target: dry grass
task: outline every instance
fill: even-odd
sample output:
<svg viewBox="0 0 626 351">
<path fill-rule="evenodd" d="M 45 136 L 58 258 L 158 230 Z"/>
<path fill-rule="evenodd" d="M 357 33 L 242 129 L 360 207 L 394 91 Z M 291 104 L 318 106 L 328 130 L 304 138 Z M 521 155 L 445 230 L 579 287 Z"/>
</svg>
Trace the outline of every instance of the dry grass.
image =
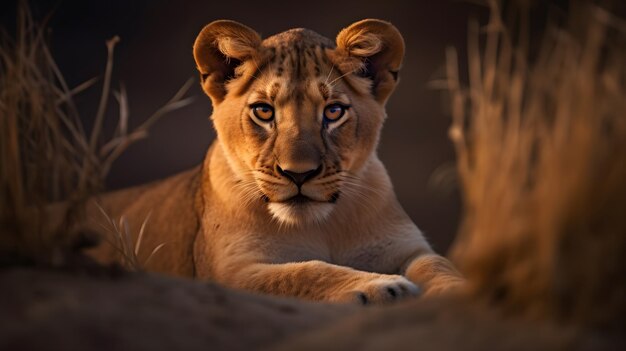
<svg viewBox="0 0 626 351">
<path fill-rule="evenodd" d="M 3 30 L 0 45 L 0 163 L 0 221 L 2 225 L 0 240 L 0 257 L 7 263 L 23 260 L 53 263 L 62 259 L 65 251 L 76 243 L 68 231 L 81 214 L 84 203 L 89 196 L 102 190 L 103 181 L 115 160 L 133 143 L 147 136 L 148 128 L 165 114 L 189 104 L 192 99 L 183 97 L 191 85 L 191 80 L 185 83 L 173 97 L 137 128 L 129 129 L 128 99 L 125 90 L 113 91 L 111 80 L 115 44 L 120 40 L 116 36 L 107 42 L 108 58 L 102 82 L 100 101 L 94 115 L 93 127 L 89 132 L 82 126 L 86 116 L 80 114 L 73 100 L 74 95 L 95 85 L 100 79 L 93 78 L 73 88 L 69 87 L 52 56 L 46 42 L 46 19 L 40 24 L 35 23 L 25 2 L 20 2 L 16 34 L 13 38 Z M 45 209 L 50 202 L 65 201 L 70 209 L 66 216 L 58 227 L 49 235 L 49 222 Z M 104 135 L 102 127 L 111 101 L 110 94 L 115 97 L 118 107 L 117 127 L 112 135 Z"/>
<path fill-rule="evenodd" d="M 127 269 L 133 271 L 143 271 L 154 255 L 162 249 L 167 243 L 161 243 L 152 249 L 149 255 L 143 261 L 139 256 L 139 250 L 141 249 L 144 237 L 151 213 L 148 214 L 142 223 L 137 235 L 137 239 L 133 241 L 133 237 L 128 220 L 123 214 L 116 222 L 100 205 L 95 204 L 105 219 L 105 224 L 101 224 L 105 232 L 109 234 L 105 239 L 119 253 L 121 260 L 121 264 Z"/>
<path fill-rule="evenodd" d="M 625 320 L 626 311 L 626 24 L 595 5 L 573 2 L 568 22 L 562 26 L 549 26 L 536 57 L 529 58 L 529 48 L 533 43 L 526 30 L 528 12 L 522 7 L 510 23 L 522 23 L 517 27 L 504 28 L 498 1 L 489 1 L 492 15 L 482 37 L 477 23 L 471 23 L 469 29 L 469 88 L 461 86 L 455 50 L 448 50 L 448 86 L 453 98 L 453 124 L 449 132 L 456 149 L 466 214 L 452 254 L 471 282 L 474 293 L 508 312 L 545 320 L 600 325 Z"/>
</svg>

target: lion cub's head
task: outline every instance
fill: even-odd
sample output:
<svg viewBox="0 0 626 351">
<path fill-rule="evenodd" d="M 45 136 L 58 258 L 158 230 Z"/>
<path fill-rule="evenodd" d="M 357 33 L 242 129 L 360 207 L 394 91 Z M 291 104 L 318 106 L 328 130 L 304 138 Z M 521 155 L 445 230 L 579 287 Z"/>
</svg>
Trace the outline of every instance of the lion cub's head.
<svg viewBox="0 0 626 351">
<path fill-rule="evenodd" d="M 201 32 L 194 43 L 194 56 L 201 75 L 203 89 L 212 101 L 214 109 L 212 116 L 219 140 L 233 169 L 249 199 L 263 199 L 272 215 L 282 223 L 296 224 L 324 220 L 341 201 L 344 196 L 356 196 L 363 191 L 362 170 L 374 153 L 385 114 L 384 105 L 395 86 L 404 51 L 403 39 L 397 29 L 387 22 L 369 19 L 355 23 L 340 32 L 335 43 L 307 29 L 293 29 L 262 40 L 254 30 L 236 22 L 223 20 L 210 23 Z"/>
</svg>

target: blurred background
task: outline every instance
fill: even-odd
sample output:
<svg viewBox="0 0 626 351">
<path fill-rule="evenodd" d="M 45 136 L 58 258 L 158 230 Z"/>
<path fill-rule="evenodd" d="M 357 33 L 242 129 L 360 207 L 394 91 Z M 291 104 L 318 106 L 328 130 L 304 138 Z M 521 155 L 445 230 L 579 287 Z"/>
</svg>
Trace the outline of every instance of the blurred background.
<svg viewBox="0 0 626 351">
<path fill-rule="evenodd" d="M 107 181 L 108 190 L 132 186 L 171 175 L 200 163 L 215 134 L 210 123 L 211 105 L 200 89 L 192 55 L 192 45 L 197 34 L 205 24 L 217 19 L 232 19 L 248 25 L 265 37 L 295 27 L 305 27 L 333 39 L 342 28 L 362 18 L 379 18 L 392 22 L 403 34 L 407 48 L 399 86 L 386 107 L 389 117 L 384 127 L 379 153 L 391 176 L 399 200 L 413 220 L 425 233 L 437 252 L 445 254 L 453 240 L 459 220 L 460 202 L 454 179 L 454 153 L 447 136 L 449 118 L 446 112 L 447 102 L 442 92 L 431 88 L 428 83 L 443 76 L 446 46 L 455 46 L 464 58 L 468 18 L 475 17 L 485 23 L 486 9 L 468 2 L 415 0 L 411 1 L 388 0 L 374 2 L 356 0 L 300 2 L 296 1 L 176 1 L 172 0 L 94 1 L 75 0 L 45 1 L 29 1 L 34 15 L 41 22 L 49 13 L 49 36 L 52 52 L 70 87 L 103 74 L 106 61 L 105 41 L 116 35 L 122 38 L 115 51 L 113 81 L 116 91 L 122 83 L 128 92 L 131 125 L 138 125 L 163 104 L 191 77 L 197 78 L 190 93 L 196 97 L 192 104 L 165 117 L 152 127 L 149 137 L 135 144 L 115 163 Z M 97 86 L 75 97 L 83 116 L 91 120 L 95 114 L 99 96 L 101 80 Z M 0 16 L 3 27 L 14 30 L 17 1 L 1 1 Z M 111 104 L 108 111 L 115 116 L 115 104 Z M 108 118 L 112 125 L 116 118 Z"/>
</svg>

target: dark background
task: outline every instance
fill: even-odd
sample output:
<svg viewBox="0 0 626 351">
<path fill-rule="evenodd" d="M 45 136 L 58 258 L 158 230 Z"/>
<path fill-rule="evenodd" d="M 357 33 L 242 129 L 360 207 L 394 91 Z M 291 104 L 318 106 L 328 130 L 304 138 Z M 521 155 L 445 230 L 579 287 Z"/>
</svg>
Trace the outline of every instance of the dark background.
<svg viewBox="0 0 626 351">
<path fill-rule="evenodd" d="M 384 127 L 379 153 L 391 176 L 399 199 L 408 213 L 422 230 L 438 252 L 445 254 L 454 237 L 459 218 L 460 202 L 451 171 L 455 155 L 447 136 L 449 118 L 445 112 L 447 103 L 442 92 L 429 88 L 429 82 L 444 75 L 445 47 L 455 45 L 464 56 L 468 17 L 485 17 L 486 8 L 459 1 L 363 1 L 359 0 L 341 1 L 182 1 L 168 0 L 104 1 L 31 1 L 30 6 L 36 18 L 41 19 L 52 11 L 49 25 L 52 52 L 71 87 L 104 72 L 106 57 L 105 41 L 115 35 L 122 37 L 115 54 L 113 88 L 118 89 L 120 83 L 124 84 L 129 96 L 131 125 L 137 125 L 170 98 L 188 78 L 197 76 L 192 55 L 192 44 L 201 28 L 215 19 L 232 19 L 250 26 L 265 37 L 295 27 L 305 27 L 333 39 L 342 28 L 362 18 L 378 18 L 390 21 L 397 26 L 405 38 L 407 50 L 399 86 L 387 105 L 389 118 Z M 165 117 L 152 128 L 150 137 L 134 145 L 116 162 L 107 181 L 108 189 L 117 189 L 165 177 L 199 164 L 215 135 L 208 118 L 211 112 L 210 101 L 203 94 L 196 79 L 190 94 L 196 96 L 193 104 Z M 94 118 L 101 83 L 76 98 L 87 125 Z M 16 2 L 4 0 L 0 6 L 2 25 L 14 29 Z M 110 118 L 111 128 L 116 118 Z"/>
</svg>

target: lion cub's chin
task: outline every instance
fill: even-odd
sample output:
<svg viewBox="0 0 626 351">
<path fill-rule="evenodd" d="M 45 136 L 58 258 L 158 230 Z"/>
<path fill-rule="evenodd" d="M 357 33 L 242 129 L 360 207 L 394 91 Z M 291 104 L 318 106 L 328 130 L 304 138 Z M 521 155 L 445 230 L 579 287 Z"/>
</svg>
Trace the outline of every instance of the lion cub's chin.
<svg viewBox="0 0 626 351">
<path fill-rule="evenodd" d="M 274 218 L 282 224 L 293 225 L 301 225 L 313 223 L 321 223 L 328 218 L 334 207 L 334 205 L 330 203 L 317 202 L 297 203 L 279 203 L 275 202 L 268 204 L 268 208 Z"/>
</svg>

